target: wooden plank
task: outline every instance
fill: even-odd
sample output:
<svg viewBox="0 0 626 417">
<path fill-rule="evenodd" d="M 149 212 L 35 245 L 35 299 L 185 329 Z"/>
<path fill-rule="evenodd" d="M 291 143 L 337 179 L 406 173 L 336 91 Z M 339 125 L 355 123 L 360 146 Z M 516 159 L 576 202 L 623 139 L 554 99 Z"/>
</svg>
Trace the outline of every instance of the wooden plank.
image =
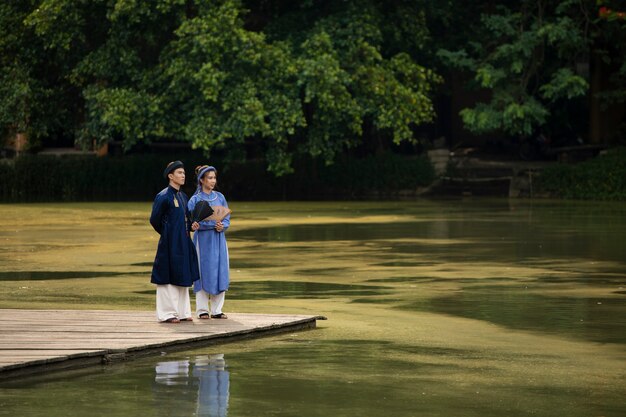
<svg viewBox="0 0 626 417">
<path fill-rule="evenodd" d="M 0 360 L 4 361 L 7 360 L 11 360 L 18 357 L 36 357 L 43 356 L 47 357 L 54 356 L 65 356 L 75 354 L 91 353 L 102 352 L 102 350 L 92 350 L 70 349 L 45 349 L 35 350 L 21 349 L 17 352 L 10 350 L 6 350 L 0 351 Z"/>
<path fill-rule="evenodd" d="M 40 372 L 71 368 L 128 359 L 159 352 L 194 348 L 236 340 L 316 327 L 316 320 L 325 318 L 317 316 L 262 314 L 229 314 L 228 320 L 198 320 L 176 324 L 165 324 L 156 322 L 154 313 L 133 311 L 85 310 L 34 310 L 0 309 L 0 379 Z"/>
</svg>

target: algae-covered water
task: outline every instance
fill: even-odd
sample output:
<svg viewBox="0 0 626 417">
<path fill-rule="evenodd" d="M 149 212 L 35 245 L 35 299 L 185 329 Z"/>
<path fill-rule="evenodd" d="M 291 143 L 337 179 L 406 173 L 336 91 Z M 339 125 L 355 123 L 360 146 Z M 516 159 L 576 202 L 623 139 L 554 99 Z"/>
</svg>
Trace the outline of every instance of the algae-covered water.
<svg viewBox="0 0 626 417">
<path fill-rule="evenodd" d="M 323 315 L 329 317 L 314 330 L 169 354 L 112 365 L 0 382 L 0 416 L 23 416 L 539 416 L 626 416 L 626 206 L 614 203 L 581 203 L 548 201 L 460 200 L 453 201 L 282 203 L 230 203 L 234 211 L 228 237 L 231 260 L 231 284 L 224 311 Z M 0 205 L 0 308 L 131 309 L 154 309 L 154 290 L 148 279 L 158 237 L 147 223 L 151 204 L 97 204 Z"/>
</svg>

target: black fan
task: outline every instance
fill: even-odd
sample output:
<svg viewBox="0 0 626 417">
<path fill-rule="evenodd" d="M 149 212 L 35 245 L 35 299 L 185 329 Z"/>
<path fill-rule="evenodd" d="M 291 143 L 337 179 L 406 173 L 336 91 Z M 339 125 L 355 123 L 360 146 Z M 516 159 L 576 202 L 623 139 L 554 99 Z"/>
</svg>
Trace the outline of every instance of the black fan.
<svg viewBox="0 0 626 417">
<path fill-rule="evenodd" d="M 198 222 L 203 220 L 212 215 L 214 212 L 213 208 L 209 204 L 209 203 L 201 199 L 195 206 L 191 214 L 191 222 Z"/>
</svg>

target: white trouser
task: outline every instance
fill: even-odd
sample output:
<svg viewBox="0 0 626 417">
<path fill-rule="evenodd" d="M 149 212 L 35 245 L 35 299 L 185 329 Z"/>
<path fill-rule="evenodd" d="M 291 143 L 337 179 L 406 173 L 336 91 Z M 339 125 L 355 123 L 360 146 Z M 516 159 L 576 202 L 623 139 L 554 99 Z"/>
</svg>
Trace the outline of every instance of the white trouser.
<svg viewBox="0 0 626 417">
<path fill-rule="evenodd" d="M 173 318 L 183 319 L 192 317 L 189 293 L 189 288 L 169 284 L 167 285 L 157 285 L 156 298 L 156 309 L 158 321 L 164 321 Z"/>
<path fill-rule="evenodd" d="M 201 289 L 200 291 L 196 293 L 196 312 L 198 316 L 204 313 L 209 313 L 209 302 L 210 304 L 210 314 L 213 315 L 221 314 L 225 299 L 225 291 L 215 295 L 210 294 Z"/>
</svg>

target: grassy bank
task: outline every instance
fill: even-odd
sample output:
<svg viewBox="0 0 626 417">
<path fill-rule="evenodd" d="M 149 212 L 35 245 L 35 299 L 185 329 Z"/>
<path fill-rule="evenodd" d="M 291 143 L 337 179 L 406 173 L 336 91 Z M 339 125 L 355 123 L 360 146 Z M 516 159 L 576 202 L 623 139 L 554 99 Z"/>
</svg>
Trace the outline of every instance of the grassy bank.
<svg viewBox="0 0 626 417">
<path fill-rule="evenodd" d="M 560 164 L 555 164 L 546 168 L 542 172 L 537 184 L 541 193 L 548 194 L 559 198 L 570 199 L 595 200 L 613 200 L 622 201 L 626 200 L 626 148 L 617 148 L 609 151 L 605 154 L 593 159 L 576 165 Z"/>
</svg>

